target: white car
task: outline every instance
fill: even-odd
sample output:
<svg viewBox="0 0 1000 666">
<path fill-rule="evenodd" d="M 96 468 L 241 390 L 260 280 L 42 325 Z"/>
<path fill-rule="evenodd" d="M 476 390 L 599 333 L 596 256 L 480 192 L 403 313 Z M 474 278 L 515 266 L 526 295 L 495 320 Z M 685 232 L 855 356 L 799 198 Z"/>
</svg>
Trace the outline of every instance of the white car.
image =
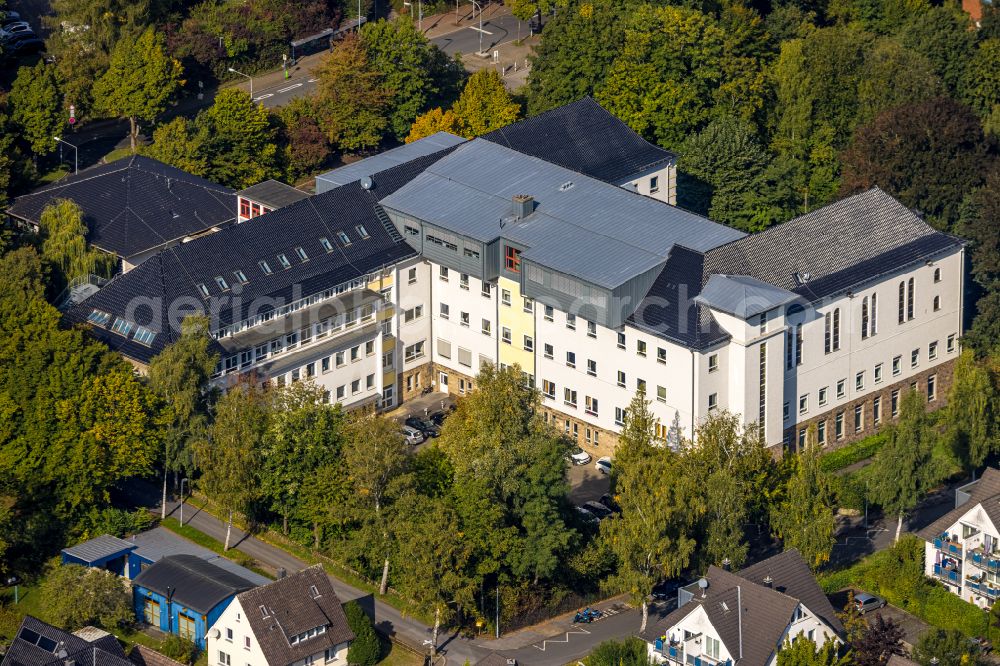
<svg viewBox="0 0 1000 666">
<path fill-rule="evenodd" d="M 578 447 L 576 449 L 570 452 L 569 457 L 570 461 L 575 465 L 587 465 L 592 459 L 591 454 Z"/>
<path fill-rule="evenodd" d="M 423 433 L 416 429 L 409 426 L 403 425 L 401 431 L 407 443 L 411 445 L 416 445 L 421 443 L 424 441 L 424 437 Z"/>
<path fill-rule="evenodd" d="M 605 456 L 598 459 L 595 464 L 595 468 L 600 472 L 604 474 L 610 474 L 612 469 L 612 462 L 610 457 Z"/>
</svg>

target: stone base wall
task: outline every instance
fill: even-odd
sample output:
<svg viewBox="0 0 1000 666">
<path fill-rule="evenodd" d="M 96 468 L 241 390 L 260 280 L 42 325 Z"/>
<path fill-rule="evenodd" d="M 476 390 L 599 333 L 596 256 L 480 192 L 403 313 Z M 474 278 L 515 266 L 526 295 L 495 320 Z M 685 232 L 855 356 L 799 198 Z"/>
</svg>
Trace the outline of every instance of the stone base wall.
<svg viewBox="0 0 1000 666">
<path fill-rule="evenodd" d="M 915 376 L 893 383 L 881 386 L 858 399 L 837 406 L 808 420 L 799 422 L 784 431 L 784 447 L 797 451 L 799 431 L 816 425 L 818 431 L 820 422 L 825 422 L 825 436 L 822 445 L 830 451 L 879 432 L 885 426 L 897 420 L 892 411 L 893 393 L 898 391 L 898 399 L 900 403 L 913 384 L 926 401 L 927 411 L 934 411 L 946 405 L 948 394 L 952 385 L 956 358 L 926 369 Z M 880 398 L 880 421 L 876 424 L 874 417 L 874 400 Z M 837 438 L 836 427 L 838 414 L 842 414 L 843 431 L 841 437 Z M 928 399 L 928 381 L 934 376 L 934 399 Z M 859 428 L 855 420 L 857 405 L 862 407 L 862 422 Z"/>
<path fill-rule="evenodd" d="M 442 372 L 448 375 L 448 395 L 455 397 L 461 397 L 468 394 L 475 387 L 475 380 L 474 376 L 457 371 L 452 368 L 435 363 L 433 366 L 433 377 L 437 383 Z M 440 392 L 440 387 L 436 382 L 435 390 Z M 464 391 L 462 387 L 464 381 Z"/>
<path fill-rule="evenodd" d="M 401 374 L 397 394 L 399 397 L 397 400 L 397 406 L 405 402 L 423 394 L 423 391 L 429 387 L 434 387 L 433 383 L 435 375 L 432 363 L 426 363 L 422 365 L 405 371 Z"/>
<path fill-rule="evenodd" d="M 603 456 L 613 456 L 618 440 L 618 433 L 600 428 L 557 410 L 542 408 L 542 415 L 559 432 L 563 434 L 589 453 L 595 458 Z M 567 420 L 569 424 L 569 432 L 566 426 Z"/>
</svg>

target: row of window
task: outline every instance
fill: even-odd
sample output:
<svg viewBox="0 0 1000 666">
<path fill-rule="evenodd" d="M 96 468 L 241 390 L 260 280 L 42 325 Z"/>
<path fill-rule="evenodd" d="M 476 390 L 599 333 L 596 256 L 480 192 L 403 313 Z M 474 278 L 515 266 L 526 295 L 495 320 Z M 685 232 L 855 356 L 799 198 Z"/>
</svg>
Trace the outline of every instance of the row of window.
<svg viewBox="0 0 1000 666">
<path fill-rule="evenodd" d="M 151 346 L 156 335 L 153 331 L 146 327 L 138 325 L 121 317 L 116 317 L 109 330 L 128 339 L 131 334 L 134 341 L 147 347 Z M 100 310 L 95 309 L 87 316 L 87 321 L 95 325 L 106 328 L 108 322 L 111 318 L 111 314 Z"/>
<path fill-rule="evenodd" d="M 572 437 L 574 442 L 579 442 L 580 434 L 580 425 L 568 418 L 564 420 L 564 434 L 568 437 Z M 599 445 L 600 441 L 599 437 L 600 433 L 597 429 L 584 424 L 585 442 L 587 444 Z M 559 428 L 559 417 L 548 412 L 543 412 L 543 416 L 546 423 L 552 423 L 555 427 Z"/>
<path fill-rule="evenodd" d="M 855 380 L 855 392 L 864 392 L 866 385 L 866 371 L 862 370 L 856 373 Z M 809 394 L 801 394 L 798 400 L 798 411 L 801 416 L 809 412 Z M 873 381 L 875 385 L 881 384 L 884 378 L 883 363 L 877 363 L 873 369 Z M 892 359 L 891 372 L 894 377 L 902 374 L 902 355 L 897 355 Z M 818 392 L 818 406 L 823 407 L 828 404 L 829 394 L 829 387 L 821 387 Z M 842 399 L 846 397 L 846 378 L 839 380 L 836 384 L 836 399 Z M 910 369 L 919 368 L 921 350 L 918 348 L 911 351 L 910 358 Z M 932 361 L 938 359 L 938 341 L 934 341 L 928 344 L 928 360 Z M 947 353 L 955 352 L 956 336 L 953 334 L 948 336 L 946 345 Z M 791 416 L 786 402 L 783 419 L 788 420 Z"/>
<path fill-rule="evenodd" d="M 853 433 L 858 434 L 864 431 L 865 426 L 866 410 L 866 402 L 854 405 Z M 836 440 L 841 440 L 845 435 L 845 422 L 846 410 L 841 410 L 834 415 L 832 436 Z M 882 396 L 875 396 L 871 402 L 871 418 L 874 425 L 880 425 L 883 417 L 882 408 Z M 937 398 L 936 374 L 928 376 L 926 383 L 926 402 L 934 402 Z M 894 389 L 890 395 L 890 416 L 894 418 L 899 415 L 901 393 L 900 389 Z M 827 420 L 825 419 L 816 423 L 816 436 L 818 444 L 823 445 L 828 441 Z M 804 447 L 806 443 L 807 427 L 801 427 L 797 435 L 799 447 Z M 912 382 L 910 386 L 911 390 L 919 390 L 918 382 Z"/>
</svg>

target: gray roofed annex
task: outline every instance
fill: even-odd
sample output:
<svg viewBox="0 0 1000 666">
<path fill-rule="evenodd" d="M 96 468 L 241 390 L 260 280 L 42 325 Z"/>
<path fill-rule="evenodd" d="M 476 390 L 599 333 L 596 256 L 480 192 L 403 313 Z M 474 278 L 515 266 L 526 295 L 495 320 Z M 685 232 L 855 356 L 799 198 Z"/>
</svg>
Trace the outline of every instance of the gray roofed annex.
<svg viewBox="0 0 1000 666">
<path fill-rule="evenodd" d="M 65 549 L 61 552 L 83 561 L 90 563 L 115 555 L 130 551 L 135 547 L 133 543 L 113 536 L 105 534 Z"/>
<path fill-rule="evenodd" d="M 443 131 L 343 166 L 316 177 L 316 191 L 318 195 L 335 187 L 351 183 L 421 157 L 464 143 L 466 139 Z"/>
<path fill-rule="evenodd" d="M 166 556 L 145 569 L 134 579 L 133 584 L 167 596 L 172 594 L 172 600 L 204 615 L 212 610 L 217 604 L 238 593 L 252 588 L 256 585 L 233 573 L 216 566 L 197 556 L 182 554 Z"/>
</svg>

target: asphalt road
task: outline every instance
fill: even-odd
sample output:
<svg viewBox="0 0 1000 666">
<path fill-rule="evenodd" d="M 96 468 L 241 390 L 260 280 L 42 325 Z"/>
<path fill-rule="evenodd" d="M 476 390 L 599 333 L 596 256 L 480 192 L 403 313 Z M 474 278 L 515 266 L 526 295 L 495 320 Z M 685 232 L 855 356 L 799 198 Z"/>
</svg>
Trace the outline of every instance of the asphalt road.
<svg viewBox="0 0 1000 666">
<path fill-rule="evenodd" d="M 481 51 L 489 52 L 495 47 L 506 42 L 528 37 L 530 33 L 529 22 L 521 21 L 509 13 L 493 16 L 482 22 L 482 33 L 478 24 L 462 27 L 453 32 L 429 40 L 450 55 L 474 53 Z"/>
</svg>

